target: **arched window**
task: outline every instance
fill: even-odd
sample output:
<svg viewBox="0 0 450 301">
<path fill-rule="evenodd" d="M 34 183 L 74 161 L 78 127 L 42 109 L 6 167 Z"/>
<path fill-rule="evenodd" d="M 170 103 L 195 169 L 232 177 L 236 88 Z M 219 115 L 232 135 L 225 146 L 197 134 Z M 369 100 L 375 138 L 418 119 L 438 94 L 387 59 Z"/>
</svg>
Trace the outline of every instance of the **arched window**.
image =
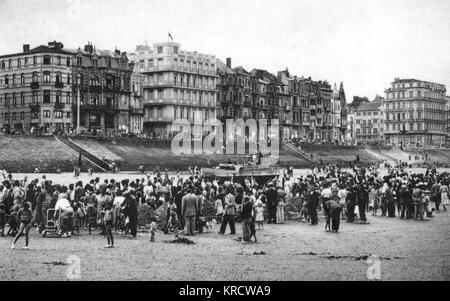
<svg viewBox="0 0 450 301">
<path fill-rule="evenodd" d="M 57 72 L 56 75 L 56 77 L 55 82 L 59 84 L 60 83 L 62 83 L 62 76 L 61 72 Z"/>
<path fill-rule="evenodd" d="M 77 85 L 82 85 L 84 81 L 84 76 L 81 74 L 77 74 L 77 79 L 76 81 Z"/>
<path fill-rule="evenodd" d="M 39 82 L 38 73 L 37 72 L 33 72 L 32 75 L 32 82 Z"/>
</svg>

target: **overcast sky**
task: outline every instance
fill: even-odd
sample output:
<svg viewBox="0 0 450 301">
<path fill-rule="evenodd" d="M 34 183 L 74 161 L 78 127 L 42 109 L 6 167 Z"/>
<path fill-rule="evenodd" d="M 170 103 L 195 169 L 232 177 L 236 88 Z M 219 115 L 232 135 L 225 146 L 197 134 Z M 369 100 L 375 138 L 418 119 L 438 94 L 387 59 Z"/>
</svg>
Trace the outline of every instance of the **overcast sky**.
<svg viewBox="0 0 450 301">
<path fill-rule="evenodd" d="M 450 90 L 450 0 L 444 0 L 221 0 L 0 0 L 0 55 L 20 51 L 25 42 L 34 47 L 52 40 L 62 41 L 66 47 L 75 48 L 91 41 L 100 49 L 113 49 L 117 46 L 121 51 L 134 51 L 136 45 L 168 40 L 168 31 L 183 49 L 213 54 L 224 61 L 226 57 L 232 57 L 233 66 L 243 65 L 245 69 L 260 68 L 274 73 L 288 67 L 291 74 L 309 76 L 317 80 L 327 80 L 331 83 L 344 81 L 348 100 L 354 95 L 367 96 L 371 99 L 377 94 L 383 94 L 384 90 L 395 77 L 416 78 L 445 84 Z"/>
</svg>

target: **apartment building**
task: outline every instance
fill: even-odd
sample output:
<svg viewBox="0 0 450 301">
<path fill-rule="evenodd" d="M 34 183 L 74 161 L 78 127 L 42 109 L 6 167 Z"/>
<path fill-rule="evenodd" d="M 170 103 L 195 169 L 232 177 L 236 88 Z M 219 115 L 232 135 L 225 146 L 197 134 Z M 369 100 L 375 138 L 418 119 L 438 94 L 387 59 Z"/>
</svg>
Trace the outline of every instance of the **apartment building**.
<svg viewBox="0 0 450 301">
<path fill-rule="evenodd" d="M 386 96 L 384 107 L 386 114 L 386 127 L 385 136 L 387 143 L 403 146 L 411 146 L 415 145 L 430 146 L 439 146 L 444 144 L 446 139 L 446 87 L 441 84 L 414 79 L 404 79 L 396 78 L 385 92 Z"/>
<path fill-rule="evenodd" d="M 137 46 L 135 53 L 130 55 L 132 61 L 138 64 L 138 73 L 144 74 L 143 83 L 144 94 L 143 103 L 144 109 L 143 130 L 161 137 L 169 137 L 175 133 L 171 131 L 172 123 L 178 119 L 186 119 L 192 124 L 196 122 L 201 123 L 207 120 L 216 118 L 217 80 L 217 68 L 215 56 L 181 49 L 181 44 L 173 42 L 153 43 L 153 47 L 147 46 Z"/>
</svg>

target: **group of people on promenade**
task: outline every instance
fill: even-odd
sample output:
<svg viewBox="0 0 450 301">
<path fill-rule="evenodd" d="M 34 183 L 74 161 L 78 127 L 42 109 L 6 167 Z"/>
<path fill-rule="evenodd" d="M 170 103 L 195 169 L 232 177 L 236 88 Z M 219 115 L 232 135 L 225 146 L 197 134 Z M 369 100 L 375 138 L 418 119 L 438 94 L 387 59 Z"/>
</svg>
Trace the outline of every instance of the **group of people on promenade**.
<svg viewBox="0 0 450 301">
<path fill-rule="evenodd" d="M 25 248 L 28 248 L 30 228 L 35 227 L 41 234 L 48 230 L 49 221 L 57 223 L 60 236 L 70 236 L 84 228 L 90 233 L 94 228 L 107 237 L 107 248 L 114 247 L 114 232 L 136 237 L 138 230 L 138 208 L 145 205 L 158 214 L 144 222 L 150 226 L 152 241 L 158 229 L 165 233 L 175 232 L 193 235 L 212 228 L 214 224 L 220 224 L 218 234 L 224 235 L 228 226 L 232 235 L 236 233 L 236 221 L 242 224 L 242 243 L 256 242 L 257 228 L 262 230 L 265 222 L 283 224 L 286 216 L 294 216 L 298 221 L 318 225 L 320 216 L 324 216 L 326 230 L 336 232 L 340 231 L 340 222 L 343 218 L 350 223 L 368 223 L 367 214 L 391 217 L 398 216 L 402 219 L 417 219 L 432 218 L 434 214 L 449 205 L 449 175 L 429 168 L 424 174 L 416 174 L 402 167 L 391 168 L 382 176 L 378 165 L 365 168 L 342 169 L 330 164 L 307 175 L 294 176 L 292 168 L 286 174 L 262 183 L 252 178 L 220 180 L 203 178 L 200 169 L 193 169 L 191 175 L 184 177 L 179 174 L 173 176 L 158 172 L 132 181 L 125 179 L 120 181 L 96 178 L 85 184 L 81 181 L 68 185 L 53 182 L 44 177 L 32 181 L 16 179 L 10 174 L 3 172 L 3 180 L 0 186 L 0 236 L 6 235 L 15 236 L 12 249 L 21 236 L 25 234 Z"/>
</svg>

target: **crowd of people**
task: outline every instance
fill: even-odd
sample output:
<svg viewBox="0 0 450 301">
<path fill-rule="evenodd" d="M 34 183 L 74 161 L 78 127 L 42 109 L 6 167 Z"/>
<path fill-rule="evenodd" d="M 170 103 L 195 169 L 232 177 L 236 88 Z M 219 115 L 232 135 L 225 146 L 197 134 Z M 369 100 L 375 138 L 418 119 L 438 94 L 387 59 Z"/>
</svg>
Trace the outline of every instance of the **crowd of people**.
<svg viewBox="0 0 450 301">
<path fill-rule="evenodd" d="M 138 207 L 144 205 L 158 213 L 147 222 L 150 227 L 151 237 L 154 242 L 156 231 L 183 233 L 188 236 L 202 233 L 216 224 L 220 225 L 218 233 L 224 236 L 228 226 L 230 235 L 236 234 L 236 222 L 242 224 L 242 243 L 257 242 L 257 231 L 264 228 L 264 223 L 284 224 L 286 216 L 295 215 L 298 221 L 318 225 L 320 216 L 324 217 L 326 231 L 339 232 L 341 219 L 351 223 L 368 224 L 367 214 L 393 218 L 422 220 L 426 218 L 432 218 L 434 214 L 449 205 L 449 188 L 450 178 L 448 173 L 440 173 L 435 169 L 429 169 L 423 174 L 415 174 L 404 166 L 392 167 L 382 176 L 379 165 L 367 167 L 355 167 L 343 170 L 334 164 L 313 169 L 309 175 L 295 176 L 292 168 L 286 173 L 262 183 L 259 179 L 249 178 L 220 180 L 204 178 L 200 169 L 194 168 L 188 176 L 175 175 L 171 176 L 166 172 L 156 172 L 135 180 L 93 179 L 86 183 L 80 181 L 67 185 L 52 182 L 45 177 L 29 181 L 25 179 L 15 179 L 12 174 L 2 171 L 3 180 L 0 186 L 0 236 L 10 235 L 15 237 L 12 249 L 21 236 L 25 235 L 25 248 L 28 248 L 30 231 L 34 226 L 43 236 L 56 228 L 58 236 L 68 237 L 85 229 L 90 235 L 94 229 L 106 237 L 108 249 L 114 247 L 114 232 L 136 238 L 138 230 Z"/>
</svg>

